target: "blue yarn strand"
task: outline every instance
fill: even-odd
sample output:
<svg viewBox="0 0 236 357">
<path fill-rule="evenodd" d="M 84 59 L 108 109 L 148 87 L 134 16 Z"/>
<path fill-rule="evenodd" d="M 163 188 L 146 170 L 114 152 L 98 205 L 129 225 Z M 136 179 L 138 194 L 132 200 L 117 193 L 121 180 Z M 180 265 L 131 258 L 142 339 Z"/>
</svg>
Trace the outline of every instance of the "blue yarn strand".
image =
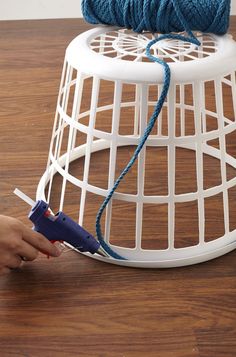
<svg viewBox="0 0 236 357">
<path fill-rule="evenodd" d="M 103 247 L 110 256 L 116 259 L 123 260 L 125 259 L 119 255 L 111 249 L 109 245 L 104 241 L 103 235 L 101 229 L 101 218 L 106 207 L 110 201 L 114 193 L 125 176 L 133 166 L 138 156 L 146 142 L 151 132 L 162 109 L 165 100 L 168 93 L 170 84 L 171 76 L 170 68 L 168 64 L 162 60 L 153 56 L 151 53 L 151 49 L 153 45 L 159 41 L 170 38 L 175 39 L 188 41 L 195 44 L 199 44 L 199 41 L 195 38 L 189 38 L 179 35 L 170 35 L 163 35 L 149 42 L 146 49 L 146 54 L 148 58 L 152 61 L 162 65 L 164 72 L 164 82 L 162 91 L 146 129 L 131 159 L 125 168 L 115 182 L 113 187 L 109 192 L 106 198 L 99 209 L 96 219 L 96 232 L 98 239 Z"/>
<path fill-rule="evenodd" d="M 111 256 L 116 259 L 124 260 L 124 258 L 114 252 L 104 240 L 101 229 L 101 223 L 100 223 L 102 215 L 105 209 L 119 185 L 122 180 L 132 167 L 133 166 L 147 139 L 150 134 L 161 111 L 169 89 L 171 76 L 169 65 L 163 61 L 151 55 L 150 51 L 152 46 L 158 41 L 167 37 L 162 35 L 161 37 L 150 42 L 147 47 L 146 51 L 148 56 L 151 60 L 163 65 L 164 71 L 164 83 L 163 87 L 162 92 L 154 110 L 144 134 L 131 159 L 125 168 L 115 182 L 114 186 L 109 192 L 106 198 L 102 204 L 97 214 L 96 221 L 96 231 L 98 239 L 103 247 L 107 252 Z"/>
<path fill-rule="evenodd" d="M 131 28 L 136 32 L 140 33 L 144 31 L 159 32 L 163 34 L 148 43 L 146 50 L 147 57 L 152 61 L 162 65 L 164 74 L 164 78 L 162 91 L 143 135 L 131 159 L 116 180 L 112 188 L 100 207 L 96 217 L 96 233 L 101 245 L 109 255 L 115 259 L 122 260 L 126 259 L 113 251 L 109 245 L 104 240 L 101 228 L 101 218 L 105 209 L 112 198 L 114 193 L 125 176 L 133 166 L 146 142 L 155 124 L 163 106 L 169 90 L 171 78 L 171 72 L 168 63 L 152 55 L 151 50 L 152 46 L 159 41 L 166 39 L 176 39 L 189 42 L 199 46 L 201 44 L 191 31 L 198 30 L 204 32 L 212 32 L 219 35 L 226 33 L 229 25 L 230 4 L 230 0 L 150 0 L 82 0 L 82 9 L 85 20 L 93 24 L 101 23 L 108 25 L 116 25 L 120 27 Z M 188 35 L 172 34 L 169 32 L 180 32 L 185 31 Z"/>
</svg>

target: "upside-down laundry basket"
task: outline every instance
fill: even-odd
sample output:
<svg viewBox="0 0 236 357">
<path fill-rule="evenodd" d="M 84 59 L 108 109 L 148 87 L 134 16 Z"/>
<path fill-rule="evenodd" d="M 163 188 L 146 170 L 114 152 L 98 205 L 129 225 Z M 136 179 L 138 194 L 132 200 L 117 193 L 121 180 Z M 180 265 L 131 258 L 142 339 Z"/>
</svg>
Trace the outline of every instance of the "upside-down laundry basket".
<svg viewBox="0 0 236 357">
<path fill-rule="evenodd" d="M 168 62 L 171 69 L 171 86 L 162 111 L 135 165 L 118 188 L 107 207 L 102 222 L 105 241 L 126 260 L 117 260 L 93 255 L 94 258 L 117 264 L 142 267 L 170 267 L 187 265 L 205 261 L 224 254 L 236 248 L 236 146 L 235 142 L 236 116 L 236 88 L 235 81 L 236 59 L 236 45 L 230 35 L 219 37 L 214 35 L 197 33 L 201 46 L 173 39 L 158 41 L 152 48 L 152 54 Z M 47 168 L 38 186 L 37 199 L 47 199 L 53 209 L 63 210 L 95 235 L 95 220 L 97 211 L 113 185 L 116 178 L 127 163 L 138 144 L 158 99 L 163 85 L 163 67 L 149 61 L 145 54 L 147 44 L 153 36 L 149 33 L 137 34 L 131 31 L 112 28 L 98 27 L 82 34 L 74 39 L 67 47 Z"/>
</svg>

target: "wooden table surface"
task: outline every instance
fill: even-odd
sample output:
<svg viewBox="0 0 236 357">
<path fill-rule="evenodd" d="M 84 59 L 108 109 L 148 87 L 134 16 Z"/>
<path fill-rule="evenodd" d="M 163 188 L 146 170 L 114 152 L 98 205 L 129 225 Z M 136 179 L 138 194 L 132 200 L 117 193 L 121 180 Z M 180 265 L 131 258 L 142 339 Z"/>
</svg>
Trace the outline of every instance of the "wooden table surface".
<svg viewBox="0 0 236 357">
<path fill-rule="evenodd" d="M 135 357 L 139 356 L 158 357 L 236 357 L 236 252 L 204 264 L 189 267 L 167 270 L 147 270 L 118 267 L 95 261 L 70 251 L 57 259 L 48 259 L 42 255 L 36 262 L 26 264 L 18 271 L 13 272 L 8 276 L 0 278 L 0 357 L 20 356 L 41 357 L 64 356 Z M 12 194 L 13 188 L 18 187 L 33 197 L 40 177 L 45 168 L 47 157 L 65 48 L 70 41 L 79 33 L 89 28 L 83 20 L 52 20 L 0 22 L 0 213 L 20 218 L 30 226 L 26 216 L 29 208 Z M 231 31 L 236 37 L 236 20 L 232 19 Z"/>
</svg>

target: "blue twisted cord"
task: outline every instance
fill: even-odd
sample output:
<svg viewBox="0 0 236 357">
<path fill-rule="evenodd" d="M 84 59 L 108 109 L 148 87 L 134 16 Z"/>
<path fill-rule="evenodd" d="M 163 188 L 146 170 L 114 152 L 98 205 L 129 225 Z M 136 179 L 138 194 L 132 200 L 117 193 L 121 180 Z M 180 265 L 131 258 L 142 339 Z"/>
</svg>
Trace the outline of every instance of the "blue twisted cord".
<svg viewBox="0 0 236 357">
<path fill-rule="evenodd" d="M 85 19 L 89 22 L 94 24 L 99 23 L 110 25 L 117 25 L 121 27 L 131 28 L 136 32 L 149 31 L 153 33 L 158 32 L 165 33 L 147 43 L 146 52 L 147 58 L 163 66 L 164 78 L 162 91 L 143 135 L 131 159 L 116 180 L 112 188 L 100 207 L 96 217 L 96 232 L 98 240 L 105 251 L 112 257 L 119 260 L 126 260 L 114 251 L 104 240 L 101 228 L 101 218 L 105 209 L 122 180 L 132 167 L 137 159 L 153 128 L 162 109 L 169 90 L 171 78 L 171 72 L 168 63 L 152 55 L 151 50 L 152 46 L 159 41 L 166 39 L 176 39 L 189 42 L 199 46 L 200 43 L 191 30 L 199 30 L 221 34 L 226 33 L 229 25 L 230 0 L 158 0 L 82 0 L 82 9 Z M 176 34 L 171 34 L 168 32 L 177 32 L 184 30 L 188 36 Z"/>
<path fill-rule="evenodd" d="M 161 94 L 156 105 L 152 115 L 149 120 L 149 122 L 141 139 L 139 144 L 136 149 L 131 159 L 120 175 L 116 180 L 113 187 L 109 192 L 106 198 L 99 209 L 96 218 L 96 231 L 98 239 L 103 247 L 109 255 L 116 259 L 125 259 L 119 255 L 111 249 L 109 245 L 104 241 L 103 235 L 101 229 L 101 218 L 104 211 L 123 178 L 127 174 L 134 164 L 136 160 L 151 132 L 162 109 L 165 100 L 168 93 L 170 84 L 171 76 L 170 68 L 168 64 L 162 60 L 153 56 L 150 52 L 153 45 L 159 41 L 166 39 L 177 39 L 187 41 L 197 45 L 201 44 L 195 37 L 189 38 L 179 35 L 170 35 L 163 35 L 149 42 L 146 49 L 146 54 L 149 59 L 163 66 L 164 74 L 164 82 Z"/>
</svg>

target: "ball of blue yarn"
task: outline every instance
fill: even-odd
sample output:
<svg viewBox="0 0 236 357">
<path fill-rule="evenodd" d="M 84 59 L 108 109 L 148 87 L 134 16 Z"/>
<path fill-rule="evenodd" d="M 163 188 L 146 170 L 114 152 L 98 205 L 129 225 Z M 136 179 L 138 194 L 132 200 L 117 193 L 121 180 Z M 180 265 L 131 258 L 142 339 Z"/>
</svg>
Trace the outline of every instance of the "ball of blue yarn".
<svg viewBox="0 0 236 357">
<path fill-rule="evenodd" d="M 231 0 L 82 0 L 82 9 L 83 15 L 86 21 L 92 24 L 98 24 L 113 25 L 126 28 L 131 29 L 139 33 L 145 31 L 165 33 L 178 32 L 186 30 L 183 21 L 188 24 L 189 29 L 221 35 L 226 33 L 229 26 L 230 10 Z"/>
</svg>

